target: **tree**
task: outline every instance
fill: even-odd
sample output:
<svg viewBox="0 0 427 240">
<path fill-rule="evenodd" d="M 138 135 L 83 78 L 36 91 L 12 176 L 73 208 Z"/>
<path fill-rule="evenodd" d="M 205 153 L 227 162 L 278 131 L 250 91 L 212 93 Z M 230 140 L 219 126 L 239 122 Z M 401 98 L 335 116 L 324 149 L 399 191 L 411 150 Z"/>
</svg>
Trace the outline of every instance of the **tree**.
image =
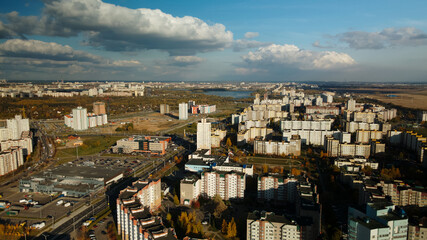
<svg viewBox="0 0 427 240">
<path fill-rule="evenodd" d="M 172 215 L 169 213 L 167 213 L 166 219 L 169 223 L 172 219 Z"/>
<path fill-rule="evenodd" d="M 268 165 L 264 164 L 263 167 L 263 173 L 268 173 L 269 168 Z"/>
<path fill-rule="evenodd" d="M 227 226 L 228 226 L 226 221 L 224 218 L 223 221 L 221 231 L 223 234 L 227 234 Z"/>
<path fill-rule="evenodd" d="M 227 207 L 224 203 L 222 199 L 219 195 L 215 195 L 214 199 L 215 207 L 214 211 L 214 215 L 216 218 L 220 218 L 222 214 L 227 208 Z"/>
<path fill-rule="evenodd" d="M 232 146 L 232 143 L 230 138 L 227 138 L 226 145 L 228 148 Z"/>
<path fill-rule="evenodd" d="M 173 198 L 174 203 L 175 205 L 179 205 L 180 203 L 180 202 L 177 195 L 175 194 Z"/>
<path fill-rule="evenodd" d="M 228 223 L 227 230 L 227 237 L 232 238 L 236 237 L 237 235 L 237 229 L 236 224 L 234 220 L 234 218 L 232 218 L 232 220 Z"/>
</svg>

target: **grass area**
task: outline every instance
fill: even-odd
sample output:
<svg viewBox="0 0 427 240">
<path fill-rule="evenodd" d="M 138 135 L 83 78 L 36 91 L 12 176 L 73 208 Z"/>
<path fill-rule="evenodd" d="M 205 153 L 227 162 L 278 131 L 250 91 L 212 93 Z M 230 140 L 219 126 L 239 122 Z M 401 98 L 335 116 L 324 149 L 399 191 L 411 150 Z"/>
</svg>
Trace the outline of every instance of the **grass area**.
<svg viewBox="0 0 427 240">
<path fill-rule="evenodd" d="M 253 164 L 260 164 L 277 165 L 286 166 L 290 167 L 291 165 L 294 167 L 296 167 L 300 165 L 301 163 L 301 161 L 296 159 L 284 158 L 261 157 L 244 157 L 246 158 L 242 159 L 244 163 Z"/>
<path fill-rule="evenodd" d="M 57 149 L 55 156 L 55 158 L 59 158 L 58 164 L 62 164 L 67 162 L 76 158 L 78 150 L 78 157 L 83 156 L 92 155 L 97 153 L 108 148 L 114 144 L 118 140 L 124 137 L 121 136 L 93 136 L 89 137 L 82 137 L 83 142 L 82 146 L 76 147 L 79 149 L 73 148 Z"/>
</svg>

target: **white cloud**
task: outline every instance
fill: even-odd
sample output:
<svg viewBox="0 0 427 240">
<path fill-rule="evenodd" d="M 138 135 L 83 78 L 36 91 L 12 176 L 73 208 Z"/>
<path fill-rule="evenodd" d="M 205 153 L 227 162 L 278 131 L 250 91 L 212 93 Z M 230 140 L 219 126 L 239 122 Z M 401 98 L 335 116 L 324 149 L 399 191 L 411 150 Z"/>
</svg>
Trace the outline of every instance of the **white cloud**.
<svg viewBox="0 0 427 240">
<path fill-rule="evenodd" d="M 189 16 L 175 17 L 162 11 L 142 8 L 138 9 L 131 9 L 103 2 L 99 0 L 50 0 L 45 2 L 44 14 L 39 18 L 33 16 L 27 17 L 20 17 L 15 13 L 6 15 L 7 22 L 3 25 L 16 36 L 31 35 L 44 35 L 75 36 L 82 32 L 87 33 L 88 38 L 86 44 L 103 48 L 113 51 L 129 51 L 143 49 L 158 49 L 167 51 L 174 55 L 189 55 L 201 52 L 220 50 L 231 44 L 233 37 L 232 32 L 226 30 L 224 25 L 220 24 L 209 25 L 205 22 L 197 18 Z M 5 36 L 7 31 L 3 31 Z"/>
<path fill-rule="evenodd" d="M 255 68 L 247 68 L 239 67 L 241 68 L 236 68 L 234 69 L 235 73 L 239 74 L 240 75 L 248 75 L 259 72 L 265 72 L 265 70 L 263 70 Z"/>
<path fill-rule="evenodd" d="M 271 65 L 282 66 L 288 68 L 294 68 L 302 70 L 324 70 L 333 69 L 351 66 L 356 64 L 355 60 L 347 54 L 330 51 L 323 51 L 319 52 L 299 49 L 296 45 L 287 45 L 289 44 L 281 45 L 272 44 L 268 46 L 260 48 L 254 52 L 250 52 L 246 55 L 242 57 L 245 62 L 252 65 L 258 65 L 267 66 Z"/>
<path fill-rule="evenodd" d="M 184 67 L 192 65 L 196 65 L 204 61 L 204 59 L 196 56 L 173 56 L 165 63 L 173 66 Z"/>
<path fill-rule="evenodd" d="M 254 38 L 259 36 L 259 33 L 257 32 L 246 32 L 245 34 L 245 38 L 248 39 Z"/>
<path fill-rule="evenodd" d="M 272 43 L 261 42 L 253 40 L 241 39 L 239 39 L 233 42 L 233 51 L 238 52 L 248 49 L 254 48 L 258 48 L 264 46 L 270 45 Z"/>
<path fill-rule="evenodd" d="M 399 29 L 391 28 L 387 28 L 379 32 L 371 32 L 357 31 L 347 32 L 340 34 L 336 36 L 340 41 L 345 43 L 349 45 L 349 47 L 356 49 L 380 49 L 389 47 L 394 46 L 412 46 L 427 45 L 427 34 L 420 30 L 412 27 L 408 27 Z"/>
</svg>

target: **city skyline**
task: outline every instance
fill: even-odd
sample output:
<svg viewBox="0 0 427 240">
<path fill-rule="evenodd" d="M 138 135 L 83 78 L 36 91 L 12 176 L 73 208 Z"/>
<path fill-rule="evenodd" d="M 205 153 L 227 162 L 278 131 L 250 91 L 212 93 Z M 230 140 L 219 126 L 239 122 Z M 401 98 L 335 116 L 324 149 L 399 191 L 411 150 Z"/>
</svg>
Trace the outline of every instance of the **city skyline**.
<svg viewBox="0 0 427 240">
<path fill-rule="evenodd" d="M 355 4 L 337 1 L 323 2 L 308 1 L 300 2 L 271 1 L 267 3 L 254 1 L 212 2 L 134 1 L 66 0 L 38 1 L 19 0 L 2 4 L 0 15 L 0 78 L 10 80 L 118 80 L 141 81 L 331 81 L 374 82 L 427 82 L 427 71 L 423 65 L 427 57 L 427 19 L 423 11 L 427 6 L 424 1 L 414 1 L 409 4 L 403 4 L 398 1 L 359 1 Z"/>
</svg>

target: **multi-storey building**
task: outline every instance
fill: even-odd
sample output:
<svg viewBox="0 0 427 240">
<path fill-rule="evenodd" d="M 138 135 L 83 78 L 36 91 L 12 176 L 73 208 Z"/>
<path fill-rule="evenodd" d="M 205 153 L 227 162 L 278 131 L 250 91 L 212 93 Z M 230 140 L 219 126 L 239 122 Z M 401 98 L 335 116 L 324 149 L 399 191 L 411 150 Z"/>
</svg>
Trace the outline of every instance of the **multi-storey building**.
<svg viewBox="0 0 427 240">
<path fill-rule="evenodd" d="M 210 154 L 211 148 L 211 123 L 206 121 L 207 120 L 203 118 L 197 125 L 197 150 L 201 150 L 204 149 L 208 150 L 208 154 Z"/>
<path fill-rule="evenodd" d="M 168 146 L 169 142 L 171 141 L 171 137 L 155 136 L 147 136 L 135 135 L 128 138 L 124 138 L 117 141 L 115 146 L 112 147 L 112 151 L 116 153 L 124 153 L 141 152 L 154 154 L 159 155 L 164 155 Z"/>
<path fill-rule="evenodd" d="M 23 154 L 23 149 L 19 147 L 12 147 L 7 150 L 0 152 L 0 176 L 11 172 L 15 170 L 24 163 Z"/>
<path fill-rule="evenodd" d="M 161 180 L 142 181 L 138 180 L 132 184 L 132 186 L 121 191 L 117 200 L 117 229 L 123 240 L 131 240 L 135 239 L 142 240 L 173 240 L 177 239 L 174 229 L 165 227 L 160 216 L 154 216 L 150 213 L 159 208 L 161 204 Z"/>
<path fill-rule="evenodd" d="M 259 176 L 257 183 L 257 196 L 259 201 L 263 201 L 265 200 L 270 201 L 274 201 L 278 204 L 295 203 L 296 200 L 298 181 L 296 178 L 291 177 L 285 178 L 281 176 L 277 175 L 268 175 L 264 176 Z"/>
<path fill-rule="evenodd" d="M 254 212 L 248 214 L 247 221 L 247 240 L 293 240 L 302 239 L 302 230 L 300 226 L 294 221 L 287 218 L 283 216 L 277 215 L 271 212 Z"/>
<path fill-rule="evenodd" d="M 254 153 L 257 154 L 276 155 L 280 156 L 281 155 L 290 155 L 299 156 L 301 153 L 301 141 L 299 136 L 295 135 L 287 142 L 263 141 L 255 141 L 254 144 Z"/>
<path fill-rule="evenodd" d="M 160 104 L 160 114 L 169 114 L 170 112 L 170 106 L 166 104 Z"/>
<path fill-rule="evenodd" d="M 101 115 L 106 114 L 106 110 L 105 103 L 103 102 L 94 102 L 93 105 L 93 111 L 95 115 Z"/>
<path fill-rule="evenodd" d="M 408 240 L 420 240 L 427 239 L 427 216 L 426 218 L 425 216 L 420 218 L 416 217 L 410 217 L 409 219 L 408 236 Z"/>
<path fill-rule="evenodd" d="M 204 171 L 201 175 L 201 193 L 209 197 L 213 197 L 218 194 L 222 199 L 227 200 L 241 200 L 244 198 L 245 190 L 246 176 L 244 173 L 236 172 L 229 172 L 211 171 L 207 170 L 209 171 Z"/>
<path fill-rule="evenodd" d="M 73 123 L 72 128 L 75 130 L 87 130 L 89 122 L 88 123 L 87 109 L 80 106 L 72 110 L 73 118 Z"/>
<path fill-rule="evenodd" d="M 29 123 L 29 119 L 23 119 L 21 115 L 16 115 L 15 118 L 11 119 L 7 119 L 5 128 L 0 128 L 0 141 L 9 140 L 15 140 L 20 139 L 23 132 L 27 132 L 30 131 Z"/>
<path fill-rule="evenodd" d="M 389 239 L 407 239 L 408 233 L 408 219 L 404 211 L 395 207 L 393 204 L 385 202 L 379 202 L 375 203 L 368 203 L 363 211 L 349 206 L 348 215 L 348 240 L 365 239 L 380 239 L 384 240 Z"/>
<path fill-rule="evenodd" d="M 179 120 L 187 120 L 188 118 L 188 103 L 180 103 L 179 106 Z"/>
</svg>

